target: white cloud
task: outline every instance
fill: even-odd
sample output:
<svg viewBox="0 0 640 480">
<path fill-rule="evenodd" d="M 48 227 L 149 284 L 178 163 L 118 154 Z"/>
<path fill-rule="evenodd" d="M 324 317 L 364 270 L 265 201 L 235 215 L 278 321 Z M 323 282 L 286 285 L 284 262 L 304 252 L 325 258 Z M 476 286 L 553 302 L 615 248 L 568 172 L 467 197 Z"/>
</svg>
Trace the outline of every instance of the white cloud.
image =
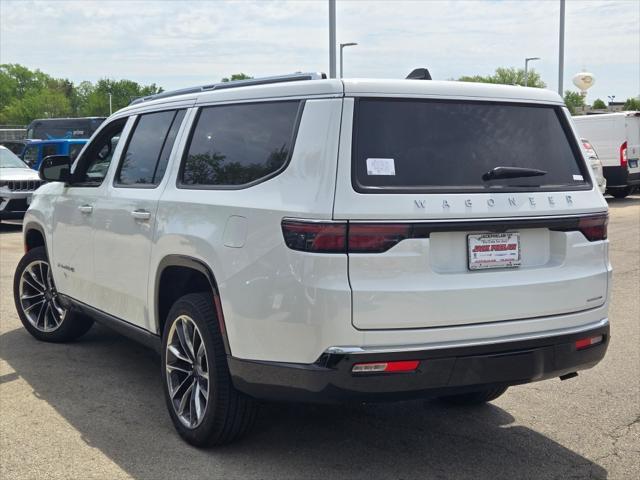
<svg viewBox="0 0 640 480">
<path fill-rule="evenodd" d="M 0 0 L 0 62 L 18 63 L 77 81 L 106 77 L 123 78 L 175 88 L 197 83 L 207 83 L 239 71 L 257 75 L 286 73 L 298 70 L 328 71 L 327 1 L 142 1 L 55 1 L 44 2 Z M 345 50 L 345 72 L 347 76 L 402 77 L 416 66 L 428 66 L 436 79 L 456 78 L 465 74 L 490 74 L 497 66 L 522 66 L 525 56 L 540 56 L 542 60 L 533 64 L 551 89 L 557 89 L 558 1 L 337 1 L 338 41 L 356 41 L 361 45 Z M 593 99 L 613 94 L 619 99 L 640 94 L 640 2 L 634 0 L 577 2 L 568 0 L 566 13 L 565 88 L 571 88 L 571 76 L 584 67 L 594 73 L 597 81 L 589 97 Z"/>
</svg>

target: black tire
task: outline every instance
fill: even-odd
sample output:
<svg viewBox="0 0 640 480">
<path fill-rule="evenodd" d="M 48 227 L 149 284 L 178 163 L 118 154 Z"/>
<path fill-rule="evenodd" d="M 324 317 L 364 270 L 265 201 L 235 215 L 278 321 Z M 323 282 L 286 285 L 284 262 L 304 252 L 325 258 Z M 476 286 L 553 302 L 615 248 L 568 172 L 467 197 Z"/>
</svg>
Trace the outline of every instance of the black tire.
<svg viewBox="0 0 640 480">
<path fill-rule="evenodd" d="M 38 299 L 42 298 L 42 307 L 37 316 L 37 321 L 43 313 L 43 328 L 38 327 L 38 321 L 34 324 L 31 319 L 35 314 L 26 312 L 30 305 L 26 305 L 21 299 L 20 292 L 23 274 L 28 275 L 25 271 L 29 266 L 38 263 L 38 265 L 45 264 L 47 269 L 50 269 L 47 253 L 44 247 L 37 247 L 28 251 L 19 262 L 14 275 L 13 289 L 15 306 L 23 326 L 32 336 L 41 341 L 59 343 L 74 341 L 89 331 L 93 324 L 93 319 L 67 309 L 64 314 L 54 317 L 55 313 L 51 310 L 47 312 L 46 305 L 53 309 L 55 304 L 60 306 L 58 295 L 51 276 L 50 282 L 44 281 L 43 295 L 33 295 L 37 299 L 32 302 L 36 304 L 31 310 L 35 311 L 39 308 Z M 33 285 L 41 286 L 37 281 L 33 280 Z M 56 318 L 60 321 L 56 326 L 55 322 Z M 49 330 L 45 329 L 47 325 L 51 326 Z M 30 288 L 23 285 L 23 290 Z M 28 293 L 36 293 L 35 289 Z"/>
<path fill-rule="evenodd" d="M 257 412 L 257 404 L 255 400 L 236 390 L 233 386 L 227 363 L 225 350 L 211 293 L 191 293 L 182 297 L 174 303 L 167 317 L 163 331 L 161 375 L 167 408 L 176 429 L 183 439 L 192 445 L 199 447 L 228 444 L 244 436 L 253 426 Z M 186 322 L 195 324 L 200 342 L 195 339 L 190 341 L 192 358 L 197 357 L 195 351 L 200 344 L 204 345 L 206 362 L 202 361 L 198 368 L 203 375 L 205 365 L 208 379 L 206 383 L 208 394 L 202 416 L 194 426 L 185 425 L 178 412 L 180 402 L 179 387 L 174 389 L 176 395 L 171 397 L 169 381 L 175 386 L 191 382 L 194 386 L 199 380 L 195 365 L 199 360 L 194 361 L 191 366 L 172 353 L 168 353 L 168 345 L 176 346 L 175 339 L 178 330 Z M 192 367 L 191 377 L 183 370 L 169 372 L 168 357 L 175 367 L 178 364 L 187 370 Z M 189 403 L 189 415 L 191 420 L 194 398 L 192 389 Z M 196 390 L 196 396 L 203 390 Z M 179 377 L 172 377 L 175 373 Z"/>
<path fill-rule="evenodd" d="M 470 406 L 483 404 L 495 400 L 507 391 L 508 386 L 499 386 L 499 385 L 482 390 L 466 393 L 454 395 L 439 397 L 439 400 L 450 405 L 463 406 Z"/>
<path fill-rule="evenodd" d="M 625 188 L 621 188 L 611 189 L 608 191 L 613 197 L 617 199 L 621 199 L 626 197 L 631 193 L 632 189 L 632 187 L 623 187 Z"/>
</svg>

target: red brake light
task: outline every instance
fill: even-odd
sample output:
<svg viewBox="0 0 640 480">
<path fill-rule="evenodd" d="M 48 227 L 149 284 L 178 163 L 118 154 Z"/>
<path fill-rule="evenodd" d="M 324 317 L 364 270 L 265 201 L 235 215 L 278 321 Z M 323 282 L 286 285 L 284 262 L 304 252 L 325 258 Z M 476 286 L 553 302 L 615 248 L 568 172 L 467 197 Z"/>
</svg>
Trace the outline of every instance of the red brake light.
<svg viewBox="0 0 640 480">
<path fill-rule="evenodd" d="M 625 141 L 620 147 L 620 166 L 626 168 L 627 166 L 627 142 Z"/>
<path fill-rule="evenodd" d="M 288 247 L 294 250 L 319 253 L 346 253 L 346 241 L 347 223 L 308 222 L 283 220 L 282 225 L 282 229 L 285 241 Z"/>
<path fill-rule="evenodd" d="M 608 214 L 586 217 L 579 218 L 578 228 L 589 241 L 605 240 L 607 236 Z"/>
<path fill-rule="evenodd" d="M 405 224 L 352 224 L 349 225 L 348 238 L 348 249 L 349 253 L 378 253 L 386 251 L 401 241 L 409 237 L 411 232 L 411 225 Z"/>
</svg>

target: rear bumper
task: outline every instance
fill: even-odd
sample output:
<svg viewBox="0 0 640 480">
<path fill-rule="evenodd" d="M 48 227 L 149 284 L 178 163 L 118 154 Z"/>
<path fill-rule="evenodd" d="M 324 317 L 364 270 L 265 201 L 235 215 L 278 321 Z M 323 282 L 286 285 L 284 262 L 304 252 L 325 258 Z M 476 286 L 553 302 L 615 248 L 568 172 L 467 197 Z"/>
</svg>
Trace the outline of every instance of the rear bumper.
<svg viewBox="0 0 640 480">
<path fill-rule="evenodd" d="M 252 361 L 229 357 L 228 362 L 234 384 L 237 389 L 258 399 L 318 403 L 333 403 L 349 401 L 389 401 L 431 397 L 477 390 L 487 385 L 516 385 L 560 376 L 593 367 L 604 357 L 609 341 L 609 323 L 605 319 L 595 327 L 572 333 L 510 342 L 424 350 L 386 351 L 378 349 L 374 352 L 369 351 L 325 353 L 313 364 L 298 364 Z M 351 370 L 355 363 L 390 361 L 395 360 L 420 360 L 417 371 L 408 373 L 353 374 Z M 603 342 L 580 351 L 576 349 L 575 340 L 603 334 Z"/>
<path fill-rule="evenodd" d="M 640 185 L 640 172 L 633 173 L 629 173 L 628 169 L 619 166 L 611 167 L 603 167 L 603 174 L 607 181 L 607 188 L 620 188 L 630 186 Z"/>
</svg>

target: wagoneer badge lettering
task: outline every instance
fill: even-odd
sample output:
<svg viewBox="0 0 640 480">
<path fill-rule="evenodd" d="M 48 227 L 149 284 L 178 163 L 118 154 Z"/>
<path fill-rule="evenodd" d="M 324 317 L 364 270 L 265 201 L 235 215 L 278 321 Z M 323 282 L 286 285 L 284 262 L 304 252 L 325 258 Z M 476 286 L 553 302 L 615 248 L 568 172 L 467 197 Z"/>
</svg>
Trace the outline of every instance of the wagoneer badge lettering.
<svg viewBox="0 0 640 480">
<path fill-rule="evenodd" d="M 427 201 L 422 199 L 414 199 L 415 206 L 420 209 L 427 209 Z M 506 206 L 518 208 L 518 200 L 514 197 L 508 197 L 508 202 Z M 538 206 L 536 197 L 527 197 L 527 200 L 530 206 L 534 208 Z M 547 199 L 549 207 L 556 207 L 556 198 L 552 196 L 548 196 Z M 566 206 L 573 206 L 573 200 L 571 195 L 564 195 Z M 451 205 L 447 199 L 442 199 L 442 209 L 445 210 L 451 208 Z M 464 200 L 464 206 L 467 208 L 473 208 L 473 200 L 468 198 Z M 496 200 L 492 198 L 486 200 L 486 205 L 489 207 L 496 207 Z"/>
</svg>

